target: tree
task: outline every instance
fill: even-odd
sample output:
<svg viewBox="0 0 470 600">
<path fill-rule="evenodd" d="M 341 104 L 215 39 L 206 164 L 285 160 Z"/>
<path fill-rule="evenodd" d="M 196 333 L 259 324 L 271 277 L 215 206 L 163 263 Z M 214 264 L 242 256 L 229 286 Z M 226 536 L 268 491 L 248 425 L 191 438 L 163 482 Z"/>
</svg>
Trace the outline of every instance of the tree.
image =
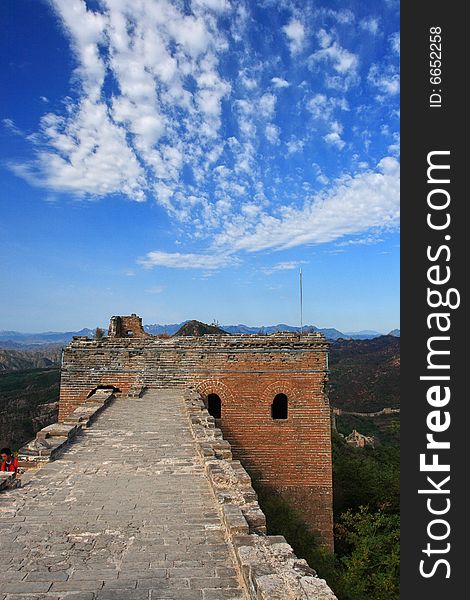
<svg viewBox="0 0 470 600">
<path fill-rule="evenodd" d="M 371 598 L 375 600 L 399 600 L 400 529 L 399 514 L 388 514 L 380 510 L 372 512 L 366 507 L 361 507 L 358 511 L 349 510 L 343 514 L 336 530 L 337 537 L 342 538 L 343 545 L 349 545 L 351 549 L 350 553 L 344 556 L 340 560 L 344 568 L 341 575 L 341 588 L 343 592 L 342 597 L 348 600 L 365 600 Z"/>
<path fill-rule="evenodd" d="M 103 338 L 105 333 L 103 329 L 99 327 L 97 327 L 94 333 L 95 339 L 99 340 Z"/>
</svg>

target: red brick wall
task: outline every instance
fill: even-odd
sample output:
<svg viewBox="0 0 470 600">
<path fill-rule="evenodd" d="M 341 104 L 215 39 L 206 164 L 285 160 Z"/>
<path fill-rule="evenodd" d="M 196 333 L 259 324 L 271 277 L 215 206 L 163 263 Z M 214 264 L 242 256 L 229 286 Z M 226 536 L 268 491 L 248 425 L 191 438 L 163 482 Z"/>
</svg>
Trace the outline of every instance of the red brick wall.
<svg viewBox="0 0 470 600">
<path fill-rule="evenodd" d="M 324 390 L 327 364 L 327 344 L 320 335 L 277 334 L 270 336 L 213 336 L 172 338 L 167 340 L 152 338 L 105 338 L 101 340 L 74 340 L 65 351 L 62 371 L 59 419 L 63 419 L 98 386 L 115 386 L 125 393 L 135 384 L 162 388 L 195 386 L 204 397 L 212 393 L 218 394 L 222 402 L 222 417 L 219 423 L 236 456 L 249 469 L 259 473 L 263 483 L 276 489 L 301 510 L 313 531 L 317 532 L 325 543 L 332 547 L 332 488 L 330 410 Z M 279 392 L 288 396 L 288 420 L 272 420 L 271 403 Z"/>
<path fill-rule="evenodd" d="M 319 373 L 255 373 L 225 373 L 196 384 L 203 397 L 215 392 L 222 400 L 221 418 L 218 422 L 235 455 L 250 471 L 258 473 L 263 484 L 277 489 L 305 516 L 313 531 L 319 533 L 322 540 L 332 548 L 332 485 L 330 408 L 324 393 L 325 370 Z M 271 405 L 274 398 L 280 392 L 288 397 L 288 420 L 273 420 L 271 416 Z M 317 367 L 326 367 L 326 354 L 295 356 L 298 369 Z M 261 368 L 265 366 L 261 359 L 248 358 L 243 367 Z M 276 361 L 271 358 L 270 367 L 277 367 L 285 357 L 281 355 Z"/>
</svg>

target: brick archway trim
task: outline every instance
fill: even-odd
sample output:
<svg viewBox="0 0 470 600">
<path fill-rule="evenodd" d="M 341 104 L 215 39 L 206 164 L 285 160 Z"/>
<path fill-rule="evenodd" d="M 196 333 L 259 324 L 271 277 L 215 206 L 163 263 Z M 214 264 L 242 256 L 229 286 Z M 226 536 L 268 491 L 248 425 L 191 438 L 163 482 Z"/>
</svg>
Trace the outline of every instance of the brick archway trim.
<svg viewBox="0 0 470 600">
<path fill-rule="evenodd" d="M 271 404 L 275 396 L 279 394 L 285 394 L 290 402 L 295 403 L 300 397 L 298 389 L 290 382 L 285 380 L 279 380 L 268 385 L 264 390 L 261 396 L 263 403 L 267 403 Z"/>
<path fill-rule="evenodd" d="M 209 380 L 205 380 L 198 384 L 196 388 L 199 393 L 205 398 L 212 393 L 216 394 L 220 397 L 222 401 L 234 401 L 234 395 L 231 389 L 225 384 L 219 380 L 213 379 Z"/>
</svg>

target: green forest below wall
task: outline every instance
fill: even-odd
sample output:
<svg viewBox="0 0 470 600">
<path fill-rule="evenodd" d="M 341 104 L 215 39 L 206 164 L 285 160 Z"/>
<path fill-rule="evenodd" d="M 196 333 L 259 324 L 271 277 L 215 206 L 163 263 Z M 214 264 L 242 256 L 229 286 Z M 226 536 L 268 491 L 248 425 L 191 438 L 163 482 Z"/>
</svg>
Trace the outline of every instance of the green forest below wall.
<svg viewBox="0 0 470 600">
<path fill-rule="evenodd" d="M 262 487 L 254 476 L 254 486 L 258 494 L 260 505 L 267 518 L 268 534 L 285 536 L 299 558 L 305 558 L 321 578 L 325 578 L 340 600 L 399 600 L 400 521 L 399 512 L 400 459 L 397 439 L 399 427 L 398 421 L 394 420 L 390 425 L 391 432 L 384 431 L 378 447 L 357 448 L 348 445 L 338 433 L 333 432 L 334 530 L 335 553 L 333 554 L 318 543 L 314 535 L 308 531 L 301 517 L 285 500 Z"/>
</svg>

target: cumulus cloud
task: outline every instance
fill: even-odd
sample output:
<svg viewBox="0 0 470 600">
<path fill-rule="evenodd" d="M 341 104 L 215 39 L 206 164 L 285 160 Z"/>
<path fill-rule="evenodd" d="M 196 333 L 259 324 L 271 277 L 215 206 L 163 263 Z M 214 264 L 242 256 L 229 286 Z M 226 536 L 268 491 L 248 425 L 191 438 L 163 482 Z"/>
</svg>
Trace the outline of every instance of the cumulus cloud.
<svg viewBox="0 0 470 600">
<path fill-rule="evenodd" d="M 397 95 L 400 90 L 400 77 L 397 68 L 393 65 L 389 65 L 385 67 L 374 63 L 369 70 L 368 78 L 368 82 L 379 90 L 382 95 L 389 96 Z"/>
<path fill-rule="evenodd" d="M 320 49 L 314 52 L 309 58 L 309 63 L 312 69 L 318 68 L 318 65 L 323 63 L 330 67 L 331 72 L 326 74 L 325 79 L 327 86 L 331 88 L 345 91 L 358 82 L 358 72 L 359 60 L 358 55 L 342 47 L 336 39 L 333 32 L 329 32 L 321 28 L 317 35 Z"/>
<path fill-rule="evenodd" d="M 342 25 L 349 25 L 354 24 L 355 20 L 355 15 L 351 10 L 347 9 L 336 10 L 329 8 L 321 7 L 315 10 L 322 21 L 326 18 L 332 19 L 336 22 Z"/>
<path fill-rule="evenodd" d="M 342 150 L 346 144 L 345 143 L 341 136 L 343 129 L 342 125 L 339 122 L 335 121 L 331 123 L 331 129 L 330 133 L 326 134 L 323 138 L 328 145 L 334 146 L 340 150 Z"/>
<path fill-rule="evenodd" d="M 277 97 L 270 93 L 266 93 L 260 98 L 259 107 L 260 114 L 264 117 L 270 119 L 274 114 Z"/>
<path fill-rule="evenodd" d="M 349 111 L 349 105 L 346 99 L 342 97 L 330 97 L 323 93 L 317 93 L 307 102 L 306 107 L 312 114 L 315 119 L 330 120 L 334 112 L 338 109 L 342 111 Z"/>
<path fill-rule="evenodd" d="M 297 153 L 302 151 L 305 145 L 305 140 L 298 138 L 294 136 L 287 142 L 286 147 L 287 145 L 287 151 L 289 155 Z"/>
<path fill-rule="evenodd" d="M 360 21 L 360 26 L 362 30 L 367 32 L 372 35 L 376 35 L 380 33 L 379 19 L 375 17 L 370 17 Z"/>
<path fill-rule="evenodd" d="M 275 145 L 279 143 L 279 136 L 280 132 L 279 127 L 271 123 L 266 126 L 265 133 L 266 131 L 266 136 L 270 143 Z"/>
<path fill-rule="evenodd" d="M 272 77 L 271 82 L 274 86 L 276 88 L 285 88 L 290 86 L 288 85 L 290 85 L 288 81 L 282 78 L 278 77 Z"/>
<path fill-rule="evenodd" d="M 344 148 L 345 144 L 345 143 L 341 138 L 340 134 L 336 131 L 332 131 L 324 136 L 324 139 L 328 145 L 336 146 L 340 150 Z"/>
<path fill-rule="evenodd" d="M 288 39 L 289 48 L 291 53 L 295 54 L 301 51 L 303 47 L 305 38 L 305 30 L 304 26 L 300 20 L 292 18 L 287 25 L 283 27 L 283 30 Z"/>
<path fill-rule="evenodd" d="M 108 111 L 105 105 L 85 98 L 78 106 L 71 108 L 72 118 L 60 117 L 52 113 L 46 114 L 41 120 L 41 139 L 46 141 L 48 148 L 40 150 L 36 165 L 18 164 L 12 167 L 18 174 L 35 183 L 43 183 L 55 190 L 83 195 L 103 196 L 115 193 L 122 193 L 135 200 L 140 201 L 144 199 L 144 174 L 134 153 L 126 144 L 126 133 L 109 119 Z"/>
<path fill-rule="evenodd" d="M 395 54 L 400 55 L 400 32 L 396 32 L 391 35 L 389 39 L 390 43 L 392 49 Z"/>
<path fill-rule="evenodd" d="M 400 153 L 400 133 L 395 131 L 392 135 L 393 142 L 388 146 L 388 152 L 392 155 L 397 157 Z"/>
</svg>

